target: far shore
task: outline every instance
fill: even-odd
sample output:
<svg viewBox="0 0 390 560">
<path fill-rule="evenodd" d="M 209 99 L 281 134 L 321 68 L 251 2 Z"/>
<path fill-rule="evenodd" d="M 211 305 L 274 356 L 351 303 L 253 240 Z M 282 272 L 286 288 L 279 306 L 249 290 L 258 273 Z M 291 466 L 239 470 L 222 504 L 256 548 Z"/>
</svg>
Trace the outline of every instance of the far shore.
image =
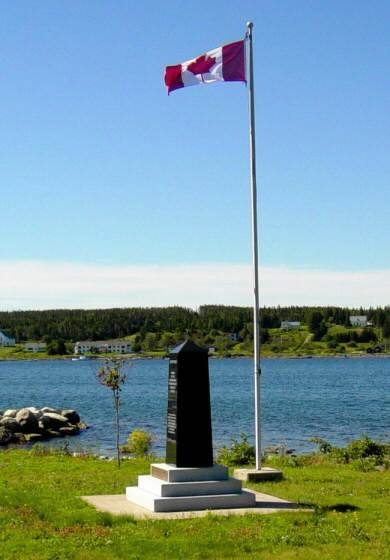
<svg viewBox="0 0 390 560">
<path fill-rule="evenodd" d="M 368 359 L 372 358 L 379 359 L 383 359 L 390 358 L 390 353 L 364 353 L 360 354 L 340 354 L 296 355 L 267 354 L 260 357 L 263 359 L 294 359 L 298 360 L 331 358 L 338 359 Z M 28 356 L 8 357 L 4 357 L 0 356 L 0 362 L 7 362 L 30 361 L 35 362 L 40 361 L 44 362 L 51 361 L 83 361 L 85 360 L 73 360 L 79 357 L 73 355 L 51 356 L 46 356 L 36 355 L 38 356 L 26 355 Z M 135 361 L 142 360 L 167 360 L 168 356 L 163 354 L 159 355 L 152 355 L 114 354 L 111 356 L 100 356 L 96 355 L 87 357 L 85 361 L 102 361 L 112 358 L 121 358 L 125 360 Z M 234 355 L 230 356 L 216 355 L 210 355 L 209 357 L 216 360 L 223 359 L 253 359 L 252 355 Z"/>
</svg>

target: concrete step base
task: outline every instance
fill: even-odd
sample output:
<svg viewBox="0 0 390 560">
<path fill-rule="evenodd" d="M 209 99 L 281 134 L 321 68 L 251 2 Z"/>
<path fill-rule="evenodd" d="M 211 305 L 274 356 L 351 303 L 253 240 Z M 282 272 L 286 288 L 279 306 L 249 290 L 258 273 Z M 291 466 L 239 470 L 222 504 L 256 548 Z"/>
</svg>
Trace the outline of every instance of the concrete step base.
<svg viewBox="0 0 390 560">
<path fill-rule="evenodd" d="M 143 475 L 138 477 L 138 488 L 139 488 L 160 497 L 200 496 L 207 495 L 233 494 L 241 492 L 242 483 L 238 480 L 230 477 L 226 480 L 215 480 L 187 482 L 166 482 L 149 475 Z"/>
<path fill-rule="evenodd" d="M 215 464 L 212 466 L 208 467 L 186 468 L 164 463 L 152 463 L 150 472 L 153 477 L 169 482 L 183 482 L 208 481 L 227 480 L 229 476 L 227 467 L 221 465 Z"/>
<path fill-rule="evenodd" d="M 227 509 L 255 507 L 256 501 L 255 493 L 245 490 L 240 491 L 239 493 L 215 495 L 183 496 L 169 497 L 161 497 L 151 493 L 138 487 L 128 487 L 126 490 L 126 497 L 129 501 L 150 511 L 157 512 L 198 511 L 212 509 Z"/>
</svg>

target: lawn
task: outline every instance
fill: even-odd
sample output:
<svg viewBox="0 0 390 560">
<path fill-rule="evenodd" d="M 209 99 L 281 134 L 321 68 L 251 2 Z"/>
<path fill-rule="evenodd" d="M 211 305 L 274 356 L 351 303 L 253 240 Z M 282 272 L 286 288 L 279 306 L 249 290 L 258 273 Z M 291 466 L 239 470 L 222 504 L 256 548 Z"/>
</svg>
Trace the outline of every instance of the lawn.
<svg viewBox="0 0 390 560">
<path fill-rule="evenodd" d="M 24 450 L 0 451 L 0 559 L 58 560 L 63 559 L 223 559 L 237 558 L 254 559 L 384 559 L 389 557 L 389 471 L 360 471 L 352 464 L 333 464 L 322 458 L 315 464 L 300 467 L 288 466 L 283 467 L 285 479 L 281 481 L 249 485 L 253 488 L 315 507 L 315 513 L 281 513 L 263 516 L 217 517 L 211 514 L 204 518 L 170 521 L 136 521 L 129 517 L 115 517 L 97 512 L 80 499 L 80 495 L 123 493 L 126 486 L 136 483 L 136 476 L 149 470 L 148 461 L 143 459 L 126 460 L 119 470 L 115 464 L 90 457 L 74 457 L 56 454 L 39 454 Z"/>
</svg>

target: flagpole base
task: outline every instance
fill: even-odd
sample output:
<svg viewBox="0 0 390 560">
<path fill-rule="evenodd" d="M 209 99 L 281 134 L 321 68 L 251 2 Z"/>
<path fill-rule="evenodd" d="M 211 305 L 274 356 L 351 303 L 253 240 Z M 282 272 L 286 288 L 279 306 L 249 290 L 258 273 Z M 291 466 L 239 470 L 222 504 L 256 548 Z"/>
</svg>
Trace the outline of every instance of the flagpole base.
<svg viewBox="0 0 390 560">
<path fill-rule="evenodd" d="M 234 469 L 234 477 L 240 480 L 251 482 L 257 482 L 274 481 L 283 479 L 283 473 L 281 470 L 268 467 L 263 467 L 260 469 Z"/>
</svg>

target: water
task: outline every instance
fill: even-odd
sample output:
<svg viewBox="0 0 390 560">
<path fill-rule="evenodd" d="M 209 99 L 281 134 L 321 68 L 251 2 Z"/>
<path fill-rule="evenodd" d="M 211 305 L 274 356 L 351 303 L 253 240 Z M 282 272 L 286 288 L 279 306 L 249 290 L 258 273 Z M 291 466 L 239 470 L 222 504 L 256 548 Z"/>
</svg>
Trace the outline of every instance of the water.
<svg viewBox="0 0 390 560">
<path fill-rule="evenodd" d="M 314 448 L 307 440 L 314 436 L 320 436 L 335 444 L 344 444 L 364 433 L 374 438 L 389 438 L 389 399 L 390 359 L 373 358 L 359 359 L 316 358 L 303 360 L 285 359 L 263 360 L 262 393 L 263 440 L 265 445 L 284 444 L 300 452 Z M 24 361 L 20 362 L 0 362 L 0 410 L 30 406 L 52 406 L 60 408 L 75 408 L 91 428 L 70 440 L 73 448 L 79 446 L 91 448 L 96 452 L 112 454 L 114 437 L 112 399 L 110 391 L 97 383 L 95 375 L 101 361 Z M 253 435 L 252 361 L 248 359 L 210 360 L 210 370 L 214 447 L 218 448 L 243 432 Z M 142 427 L 156 436 L 154 451 L 158 454 L 164 454 L 168 360 L 136 360 L 128 372 L 128 378 L 123 390 L 121 412 L 123 441 L 131 430 Z M 63 440 L 51 440 L 58 444 Z"/>
</svg>

